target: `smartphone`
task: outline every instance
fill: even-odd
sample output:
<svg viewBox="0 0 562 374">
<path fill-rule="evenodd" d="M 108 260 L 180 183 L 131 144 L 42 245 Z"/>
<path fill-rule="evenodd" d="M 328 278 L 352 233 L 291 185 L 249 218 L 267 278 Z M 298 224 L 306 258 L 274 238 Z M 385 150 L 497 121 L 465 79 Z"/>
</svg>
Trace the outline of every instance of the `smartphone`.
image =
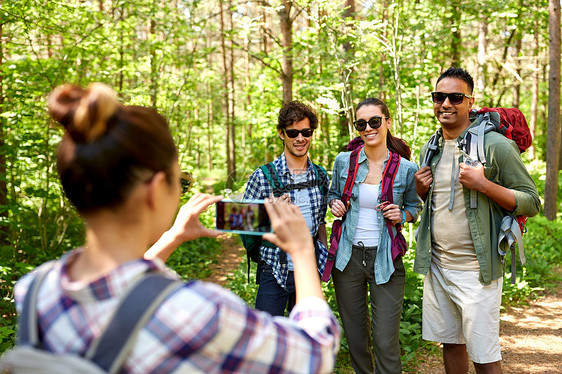
<svg viewBox="0 0 562 374">
<path fill-rule="evenodd" d="M 264 204 L 264 200 L 238 200 L 224 199 L 216 203 L 216 218 L 215 222 L 217 230 L 227 232 L 250 235 L 262 235 L 268 232 L 272 232 L 271 224 Z"/>
</svg>

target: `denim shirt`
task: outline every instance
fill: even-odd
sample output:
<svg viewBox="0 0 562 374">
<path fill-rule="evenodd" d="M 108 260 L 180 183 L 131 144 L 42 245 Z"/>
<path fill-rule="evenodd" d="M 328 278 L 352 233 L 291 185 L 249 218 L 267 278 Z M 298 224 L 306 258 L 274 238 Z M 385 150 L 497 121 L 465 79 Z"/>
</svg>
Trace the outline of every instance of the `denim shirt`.
<svg viewBox="0 0 562 374">
<path fill-rule="evenodd" d="M 368 160 L 363 148 L 358 155 L 359 164 L 356 178 L 352 190 L 351 204 L 342 227 L 342 232 L 336 257 L 335 267 L 342 272 L 348 264 L 352 251 L 352 241 L 356 230 L 359 213 L 359 183 L 364 182 L 369 170 Z M 416 220 L 421 209 L 422 203 L 416 192 L 414 175 L 418 168 L 417 164 L 402 158 L 393 185 L 393 194 L 394 204 L 398 205 L 401 209 L 409 211 L 413 218 L 412 223 Z M 378 225 L 381 231 L 374 267 L 374 271 L 376 284 L 383 284 L 388 282 L 394 271 L 394 266 L 391 253 L 391 241 L 382 211 L 377 212 Z M 341 198 L 348 174 L 350 156 L 351 152 L 341 152 L 336 158 L 334 165 L 331 184 L 328 196 L 328 201 Z M 387 163 L 389 153 L 383 165 L 383 170 Z M 381 194 L 382 182 L 379 187 L 379 197 Z M 396 232 L 393 226 L 394 235 Z"/>
</svg>

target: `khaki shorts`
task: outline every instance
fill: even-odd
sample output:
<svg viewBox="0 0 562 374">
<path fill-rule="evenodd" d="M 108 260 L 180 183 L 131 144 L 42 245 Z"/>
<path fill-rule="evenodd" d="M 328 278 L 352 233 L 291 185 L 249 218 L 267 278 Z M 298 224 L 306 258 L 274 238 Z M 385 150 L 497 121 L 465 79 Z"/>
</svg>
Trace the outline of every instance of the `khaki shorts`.
<svg viewBox="0 0 562 374">
<path fill-rule="evenodd" d="M 424 282 L 422 335 L 425 340 L 454 344 L 466 344 L 468 355 L 473 362 L 481 364 L 495 362 L 501 360 L 499 333 L 500 310 L 503 280 L 502 278 L 494 281 L 489 285 L 484 286 L 478 281 L 479 271 L 464 271 L 444 269 L 432 263 Z"/>
</svg>

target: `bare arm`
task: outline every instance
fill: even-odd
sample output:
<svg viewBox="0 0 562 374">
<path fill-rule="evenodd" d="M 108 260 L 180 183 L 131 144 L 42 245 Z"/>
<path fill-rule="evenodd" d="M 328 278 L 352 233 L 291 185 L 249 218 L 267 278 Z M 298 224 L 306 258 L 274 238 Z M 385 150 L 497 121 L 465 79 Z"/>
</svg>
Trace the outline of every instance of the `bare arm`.
<svg viewBox="0 0 562 374">
<path fill-rule="evenodd" d="M 214 196 L 206 194 L 197 193 L 185 204 L 181 207 L 174 223 L 170 229 L 164 233 L 156 243 L 149 249 L 145 252 L 144 259 L 153 259 L 157 257 L 165 261 L 179 245 L 186 241 L 192 240 L 201 237 L 218 237 L 221 233 L 211 229 L 205 228 L 199 220 L 199 215 L 214 203 L 221 200 L 223 196 Z"/>
</svg>

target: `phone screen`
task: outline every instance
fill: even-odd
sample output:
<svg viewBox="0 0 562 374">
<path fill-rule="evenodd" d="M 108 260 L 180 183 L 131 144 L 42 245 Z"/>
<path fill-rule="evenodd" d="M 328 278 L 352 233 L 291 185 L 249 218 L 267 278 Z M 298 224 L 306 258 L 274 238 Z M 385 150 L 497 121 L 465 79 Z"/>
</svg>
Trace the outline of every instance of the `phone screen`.
<svg viewBox="0 0 562 374">
<path fill-rule="evenodd" d="M 216 229 L 221 231 L 230 232 L 241 234 L 254 235 L 261 235 L 272 231 L 270 221 L 264 204 L 264 200 L 238 200 L 224 199 L 216 203 Z"/>
</svg>

